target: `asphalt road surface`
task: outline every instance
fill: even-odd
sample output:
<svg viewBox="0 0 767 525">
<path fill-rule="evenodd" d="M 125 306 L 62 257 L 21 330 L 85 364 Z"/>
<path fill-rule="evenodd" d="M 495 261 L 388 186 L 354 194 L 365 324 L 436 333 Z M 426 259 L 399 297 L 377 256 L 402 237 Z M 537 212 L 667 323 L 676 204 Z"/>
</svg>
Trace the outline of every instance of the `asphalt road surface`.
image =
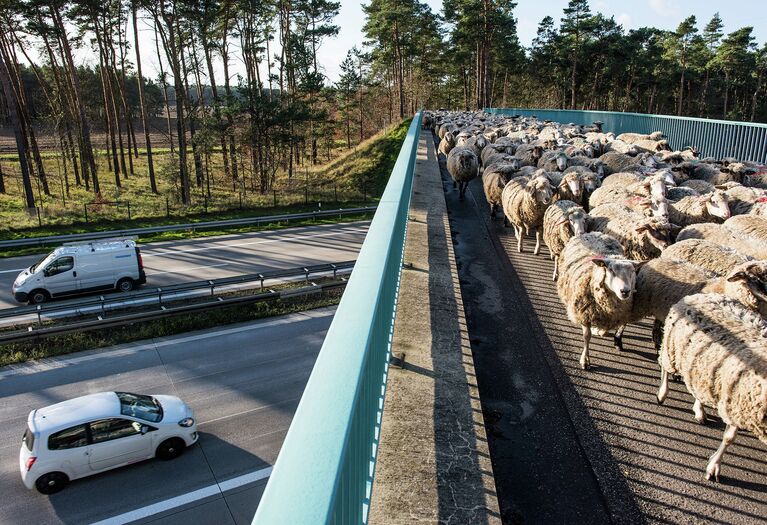
<svg viewBox="0 0 767 525">
<path fill-rule="evenodd" d="M 491 220 L 480 179 L 473 180 L 462 203 L 443 168 L 443 178 L 463 296 L 501 510 L 505 523 L 764 523 L 767 517 L 767 446 L 743 431 L 724 456 L 720 484 L 703 479 L 708 458 L 720 445 L 724 424 L 708 409 L 709 421 L 704 427 L 693 421 L 692 399 L 682 382 L 671 383 L 671 391 L 663 407 L 654 401 L 660 376 L 648 321 L 629 326 L 624 337 L 624 353 L 614 350 L 611 338 L 591 338 L 591 370 L 584 371 L 577 365 L 582 343 L 581 330 L 569 321 L 551 278 L 553 264 L 543 243 L 540 256 L 533 255 L 534 239 L 526 239 L 526 251 L 518 254 L 511 228 L 504 228 L 502 219 Z"/>
<path fill-rule="evenodd" d="M 227 277 L 273 269 L 283 269 L 323 263 L 355 260 L 367 232 L 369 221 L 290 228 L 283 230 L 238 234 L 179 241 L 161 242 L 142 245 L 141 252 L 147 276 L 147 287 L 154 287 L 186 282 Z M 0 259 L 0 309 L 22 305 L 13 299 L 11 287 L 19 272 L 41 259 L 42 255 L 29 256 Z"/>
<path fill-rule="evenodd" d="M 242 324 L 71 355 L 0 369 L 0 524 L 82 524 L 100 522 L 111 524 L 133 522 L 162 524 L 250 524 L 261 495 L 335 310 L 326 308 Z M 85 394 L 113 390 L 177 395 L 193 408 L 198 422 L 199 442 L 174 461 L 151 460 L 72 482 L 64 491 L 49 497 L 26 489 L 20 479 L 18 463 L 19 449 L 29 410 Z"/>
</svg>

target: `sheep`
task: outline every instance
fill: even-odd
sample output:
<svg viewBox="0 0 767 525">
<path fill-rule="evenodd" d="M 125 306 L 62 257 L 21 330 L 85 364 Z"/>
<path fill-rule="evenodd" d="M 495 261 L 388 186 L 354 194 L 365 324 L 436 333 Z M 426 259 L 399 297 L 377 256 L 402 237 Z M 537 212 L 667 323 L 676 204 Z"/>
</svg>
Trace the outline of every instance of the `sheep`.
<svg viewBox="0 0 767 525">
<path fill-rule="evenodd" d="M 715 186 L 731 182 L 741 182 L 741 175 L 735 172 L 731 172 L 726 168 L 721 169 L 714 165 L 704 162 L 683 162 L 680 166 L 684 172 L 691 178 L 705 181 Z"/>
<path fill-rule="evenodd" d="M 582 185 L 581 180 L 577 173 L 572 172 L 565 174 L 561 172 L 546 172 L 546 175 L 549 179 L 553 187 L 556 188 L 557 195 L 557 199 L 562 200 L 570 200 L 576 202 L 580 201 L 582 193 Z"/>
<path fill-rule="evenodd" d="M 598 231 L 610 235 L 620 242 L 627 257 L 638 260 L 643 261 L 659 256 L 661 251 L 670 244 L 670 238 L 671 224 L 666 220 L 653 217 L 645 217 L 633 211 L 625 205 L 617 203 L 611 203 L 593 208 L 590 212 L 589 231 Z"/>
<path fill-rule="evenodd" d="M 455 146 L 455 137 L 450 133 L 446 133 L 442 138 L 439 144 L 438 149 L 439 153 L 446 157 Z"/>
<path fill-rule="evenodd" d="M 686 227 L 680 231 L 677 237 L 677 242 L 689 239 L 705 239 L 734 249 L 743 254 L 759 259 L 767 259 L 767 243 L 744 233 L 732 230 L 721 224 L 705 223 L 700 224 L 694 224 Z"/>
<path fill-rule="evenodd" d="M 675 187 L 667 188 L 666 197 L 670 202 L 676 202 L 683 199 L 687 197 L 696 197 L 700 195 L 697 191 L 692 188 L 685 186 L 679 186 Z"/>
<path fill-rule="evenodd" d="M 755 204 L 761 199 L 767 197 L 767 191 L 761 189 L 749 187 L 734 183 L 731 183 L 720 187 L 726 186 L 725 192 L 726 192 L 732 215 L 741 215 L 750 213 Z"/>
<path fill-rule="evenodd" d="M 649 134 L 631 133 L 629 132 L 620 134 L 616 138 L 616 140 L 620 140 L 626 143 L 632 144 L 637 142 L 646 140 L 655 141 L 659 141 L 666 138 L 664 134 L 660 131 L 656 131 Z"/>
<path fill-rule="evenodd" d="M 575 324 L 581 326 L 583 337 L 583 350 L 579 360 L 581 368 L 586 369 L 590 366 L 589 349 L 592 327 L 600 336 L 621 326 L 631 313 L 636 276 L 635 264 L 624 258 L 623 249 L 618 241 L 609 236 L 598 232 L 576 236 L 569 240 L 560 255 L 560 273 L 557 283 L 558 295 L 566 307 L 568 318 Z"/>
<path fill-rule="evenodd" d="M 526 144 L 522 144 L 516 149 L 515 155 L 521 162 L 522 166 L 536 166 L 543 153 L 543 147 Z"/>
<path fill-rule="evenodd" d="M 680 184 L 680 186 L 690 188 L 697 192 L 700 195 L 713 192 L 717 188 L 713 185 L 703 180 L 695 179 L 690 179 Z"/>
<path fill-rule="evenodd" d="M 761 441 L 767 444 L 767 320 L 734 299 L 720 294 L 697 294 L 686 297 L 673 306 L 666 319 L 666 327 L 659 357 L 661 377 L 657 398 L 661 404 L 667 396 L 669 374 L 680 374 L 688 390 L 694 399 L 693 412 L 698 423 L 705 423 L 704 405 L 715 409 L 726 426 L 720 446 L 710 458 L 705 469 L 706 479 L 719 481 L 722 457 L 741 429 L 750 431 Z"/>
<path fill-rule="evenodd" d="M 647 176 L 629 172 L 621 172 L 610 175 L 602 181 L 602 187 L 609 188 L 607 187 L 619 186 L 633 192 L 638 192 L 637 189 L 644 188 L 643 193 L 658 196 L 665 196 L 668 187 L 675 184 L 670 172 L 663 170 Z"/>
<path fill-rule="evenodd" d="M 538 168 L 544 169 L 546 171 L 556 171 L 563 172 L 568 166 L 568 155 L 562 151 L 553 151 L 549 152 L 546 152 L 542 155 L 537 164 Z"/>
<path fill-rule="evenodd" d="M 459 199 L 463 200 L 469 182 L 478 175 L 479 165 L 477 156 L 471 149 L 463 147 L 456 147 L 450 151 L 447 160 L 447 168 L 454 182 L 454 189 L 459 184 Z"/>
<path fill-rule="evenodd" d="M 554 261 L 554 268 L 552 278 L 555 282 L 558 275 L 558 268 L 559 256 L 567 243 L 572 237 L 586 233 L 586 227 L 588 216 L 582 207 L 572 200 L 559 200 L 550 206 L 545 212 L 543 222 L 543 237 L 545 244 L 549 247 L 550 256 Z"/>
<path fill-rule="evenodd" d="M 495 154 L 505 154 L 513 156 L 516 150 L 516 145 L 510 144 L 495 144 L 490 144 L 483 149 L 481 153 L 480 158 L 483 166 L 486 166 L 488 158 Z"/>
<path fill-rule="evenodd" d="M 635 212 L 649 217 L 651 216 L 668 221 L 669 217 L 669 201 L 664 197 L 655 196 L 645 197 L 636 195 L 628 198 L 621 203 L 631 208 Z"/>
<path fill-rule="evenodd" d="M 488 156 L 483 164 L 483 169 L 488 169 L 496 164 L 503 163 L 513 163 L 518 166 L 520 166 L 520 160 L 513 156 L 506 153 L 495 153 Z"/>
<path fill-rule="evenodd" d="M 652 196 L 656 196 L 660 197 L 665 196 L 667 192 L 665 178 L 663 175 L 659 175 L 643 178 L 641 182 L 637 182 L 625 186 L 621 183 L 613 184 L 609 184 L 608 180 L 615 175 L 610 175 L 602 182 L 602 186 L 593 192 L 589 199 L 589 204 L 590 208 L 594 208 L 604 204 L 624 201 L 629 198 L 637 196 L 643 197 Z M 618 179 L 622 182 L 622 178 Z"/>
<path fill-rule="evenodd" d="M 498 163 L 483 171 L 482 177 L 483 187 L 486 198 L 491 207 L 490 215 L 491 219 L 495 219 L 497 210 L 502 203 L 502 193 L 505 186 L 517 172 L 517 168 L 516 164 L 508 163 Z"/>
<path fill-rule="evenodd" d="M 632 145 L 637 151 L 642 152 L 656 153 L 662 151 L 670 151 L 670 147 L 668 142 L 666 139 L 657 141 L 653 140 L 640 140 L 633 143 Z"/>
<path fill-rule="evenodd" d="M 729 218 L 724 222 L 724 226 L 732 231 L 742 233 L 767 243 L 767 218 L 765 218 L 753 215 L 740 215 Z"/>
<path fill-rule="evenodd" d="M 648 155 L 643 155 L 631 156 L 621 153 L 613 151 L 608 151 L 598 159 L 605 167 L 606 174 L 610 174 L 631 171 L 638 171 L 646 167 L 648 163 L 653 163 L 648 160 Z"/>
<path fill-rule="evenodd" d="M 719 219 L 726 220 L 731 216 L 728 204 L 726 193 L 720 190 L 715 190 L 714 192 L 703 195 L 686 197 L 672 204 L 669 208 L 669 220 L 673 223 L 681 227 L 685 227 L 692 224 L 708 222 L 713 222 Z"/>
<path fill-rule="evenodd" d="M 540 250 L 540 240 L 541 234 L 540 229 L 546 209 L 552 201 L 554 191 L 542 169 L 533 178 L 518 177 L 511 180 L 504 188 L 502 195 L 502 200 L 505 217 L 505 225 L 511 223 L 514 227 L 517 238 L 517 248 L 520 253 L 523 249 L 523 240 L 525 233 L 529 233 L 531 229 L 535 230 L 536 244 L 533 254 L 538 255 Z"/>
<path fill-rule="evenodd" d="M 748 214 L 763 217 L 767 217 L 767 197 L 762 197 L 756 200 Z"/>
<path fill-rule="evenodd" d="M 617 140 L 617 139 L 605 145 L 605 152 L 608 153 L 610 152 L 615 153 L 634 156 L 639 152 L 635 145 L 627 143 L 621 140 Z"/>
<path fill-rule="evenodd" d="M 753 260 L 750 256 L 741 253 L 734 249 L 703 239 L 688 239 L 675 243 L 662 251 L 659 257 L 682 260 L 703 268 L 721 277 L 727 274 L 737 265 Z"/>
</svg>

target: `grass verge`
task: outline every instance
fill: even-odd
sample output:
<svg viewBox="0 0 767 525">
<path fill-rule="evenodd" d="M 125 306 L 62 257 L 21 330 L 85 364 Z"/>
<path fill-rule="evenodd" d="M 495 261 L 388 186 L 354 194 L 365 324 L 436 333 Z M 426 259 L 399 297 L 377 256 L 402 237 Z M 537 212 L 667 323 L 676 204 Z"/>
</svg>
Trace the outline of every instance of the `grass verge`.
<svg viewBox="0 0 767 525">
<path fill-rule="evenodd" d="M 275 298 L 274 300 L 216 308 L 195 313 L 134 323 L 118 327 L 53 336 L 40 341 L 13 343 L 0 346 L 0 366 L 72 353 L 80 351 L 111 346 L 130 342 L 174 335 L 187 332 L 293 313 L 338 304 L 343 292 L 343 288 L 335 288 L 306 295 L 287 298 Z"/>
</svg>

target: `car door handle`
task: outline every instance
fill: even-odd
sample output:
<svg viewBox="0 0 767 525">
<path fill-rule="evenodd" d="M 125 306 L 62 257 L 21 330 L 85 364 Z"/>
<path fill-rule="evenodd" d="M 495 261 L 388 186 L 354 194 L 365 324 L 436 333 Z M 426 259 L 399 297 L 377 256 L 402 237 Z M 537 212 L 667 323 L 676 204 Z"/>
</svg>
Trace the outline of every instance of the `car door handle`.
<svg viewBox="0 0 767 525">
<path fill-rule="evenodd" d="M 73 276 L 75 277 L 77 276 L 77 272 L 75 271 L 73 271 Z"/>
</svg>

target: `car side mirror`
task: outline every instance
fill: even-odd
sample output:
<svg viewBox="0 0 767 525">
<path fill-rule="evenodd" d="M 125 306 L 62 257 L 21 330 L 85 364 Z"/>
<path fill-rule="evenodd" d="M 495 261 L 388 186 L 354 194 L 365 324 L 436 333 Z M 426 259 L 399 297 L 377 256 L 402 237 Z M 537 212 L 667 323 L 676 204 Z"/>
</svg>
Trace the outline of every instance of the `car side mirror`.
<svg viewBox="0 0 767 525">
<path fill-rule="evenodd" d="M 142 425 L 140 431 L 141 434 L 144 435 L 149 432 L 149 427 L 146 425 Z"/>
</svg>

